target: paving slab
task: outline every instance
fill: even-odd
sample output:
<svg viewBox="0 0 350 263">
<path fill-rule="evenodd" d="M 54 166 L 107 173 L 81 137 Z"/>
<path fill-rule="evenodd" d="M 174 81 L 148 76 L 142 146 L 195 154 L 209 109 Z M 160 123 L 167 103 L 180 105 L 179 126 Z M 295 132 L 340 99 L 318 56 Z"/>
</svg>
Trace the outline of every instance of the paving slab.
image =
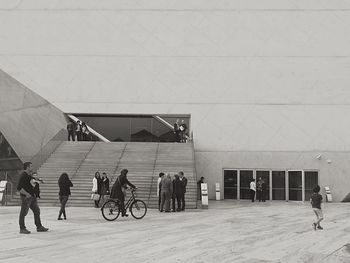
<svg viewBox="0 0 350 263">
<path fill-rule="evenodd" d="M 145 218 L 138 220 L 129 217 L 110 222 L 104 220 L 99 209 L 84 207 L 67 207 L 68 220 L 57 221 L 58 207 L 41 207 L 41 218 L 44 226 L 49 227 L 50 231 L 46 233 L 39 233 L 35 231 L 34 218 L 31 210 L 26 218 L 26 227 L 33 232 L 28 235 L 19 234 L 18 223 L 19 207 L 0 207 L 0 262 L 34 262 L 38 263 L 45 262 L 113 262 L 237 262 L 241 263 L 286 262 L 350 262 L 350 203 L 327 203 L 323 205 L 325 219 L 323 223 L 324 230 L 313 231 L 311 224 L 314 219 L 314 214 L 308 203 L 296 202 L 279 202 L 253 203 L 246 201 L 226 201 L 210 201 L 208 210 L 196 209 L 173 213 L 161 213 L 154 209 L 149 209 Z"/>
</svg>

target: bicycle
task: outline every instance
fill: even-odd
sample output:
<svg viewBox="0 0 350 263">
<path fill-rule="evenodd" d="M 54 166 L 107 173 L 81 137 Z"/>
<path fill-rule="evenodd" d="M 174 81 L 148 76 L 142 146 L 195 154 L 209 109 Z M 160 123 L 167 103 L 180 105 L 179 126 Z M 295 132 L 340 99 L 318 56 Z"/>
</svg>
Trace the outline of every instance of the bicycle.
<svg viewBox="0 0 350 263">
<path fill-rule="evenodd" d="M 147 211 L 147 207 L 144 201 L 143 201 L 139 199 L 135 199 L 135 194 L 136 189 L 131 189 L 131 196 L 125 205 L 125 210 L 129 209 L 130 212 L 132 216 L 136 219 L 141 219 L 146 215 Z M 117 219 L 122 211 L 120 209 L 119 202 L 121 202 L 117 199 L 108 199 L 103 205 L 101 209 L 102 215 L 107 221 L 113 221 Z"/>
</svg>

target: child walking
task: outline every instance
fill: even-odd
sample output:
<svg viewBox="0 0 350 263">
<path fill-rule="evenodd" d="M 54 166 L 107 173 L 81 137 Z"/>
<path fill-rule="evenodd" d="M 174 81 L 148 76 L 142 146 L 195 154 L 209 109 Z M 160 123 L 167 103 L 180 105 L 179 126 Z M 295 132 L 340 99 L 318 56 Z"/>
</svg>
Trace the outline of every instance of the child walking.
<svg viewBox="0 0 350 263">
<path fill-rule="evenodd" d="M 311 196 L 310 201 L 317 220 L 312 225 L 314 230 L 316 231 L 317 229 L 321 230 L 323 229 L 320 224 L 320 223 L 323 219 L 323 215 L 321 207 L 322 197 L 323 196 L 319 194 L 320 190 L 320 186 L 318 185 L 312 189 L 314 193 Z"/>
</svg>

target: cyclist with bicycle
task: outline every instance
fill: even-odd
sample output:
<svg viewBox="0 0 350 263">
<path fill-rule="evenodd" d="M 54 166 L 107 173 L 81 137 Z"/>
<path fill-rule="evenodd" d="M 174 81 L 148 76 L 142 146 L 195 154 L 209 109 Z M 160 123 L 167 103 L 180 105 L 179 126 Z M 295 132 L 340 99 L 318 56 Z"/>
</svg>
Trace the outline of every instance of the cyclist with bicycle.
<svg viewBox="0 0 350 263">
<path fill-rule="evenodd" d="M 127 185 L 134 189 L 137 189 L 137 187 L 128 181 L 127 176 L 128 171 L 127 169 L 123 169 L 113 185 L 111 191 L 110 198 L 114 199 L 118 199 L 120 202 L 120 208 L 122 212 L 122 217 L 127 217 L 128 215 L 126 213 L 124 201 L 125 201 L 125 192 L 127 188 Z"/>
</svg>

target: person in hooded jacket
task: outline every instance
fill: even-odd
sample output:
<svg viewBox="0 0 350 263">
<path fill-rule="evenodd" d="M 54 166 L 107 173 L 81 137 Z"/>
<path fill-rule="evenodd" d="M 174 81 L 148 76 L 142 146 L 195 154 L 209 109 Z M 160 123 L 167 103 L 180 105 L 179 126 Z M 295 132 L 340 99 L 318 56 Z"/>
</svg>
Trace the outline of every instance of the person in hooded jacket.
<svg viewBox="0 0 350 263">
<path fill-rule="evenodd" d="M 136 189 L 136 186 L 131 183 L 127 178 L 128 169 L 123 169 L 113 185 L 111 191 L 110 198 L 114 199 L 118 199 L 120 202 L 120 209 L 122 212 L 122 216 L 125 217 L 129 216 L 126 213 L 125 206 L 124 201 L 125 203 L 125 189 L 126 191 L 128 184 L 131 188 Z"/>
</svg>

